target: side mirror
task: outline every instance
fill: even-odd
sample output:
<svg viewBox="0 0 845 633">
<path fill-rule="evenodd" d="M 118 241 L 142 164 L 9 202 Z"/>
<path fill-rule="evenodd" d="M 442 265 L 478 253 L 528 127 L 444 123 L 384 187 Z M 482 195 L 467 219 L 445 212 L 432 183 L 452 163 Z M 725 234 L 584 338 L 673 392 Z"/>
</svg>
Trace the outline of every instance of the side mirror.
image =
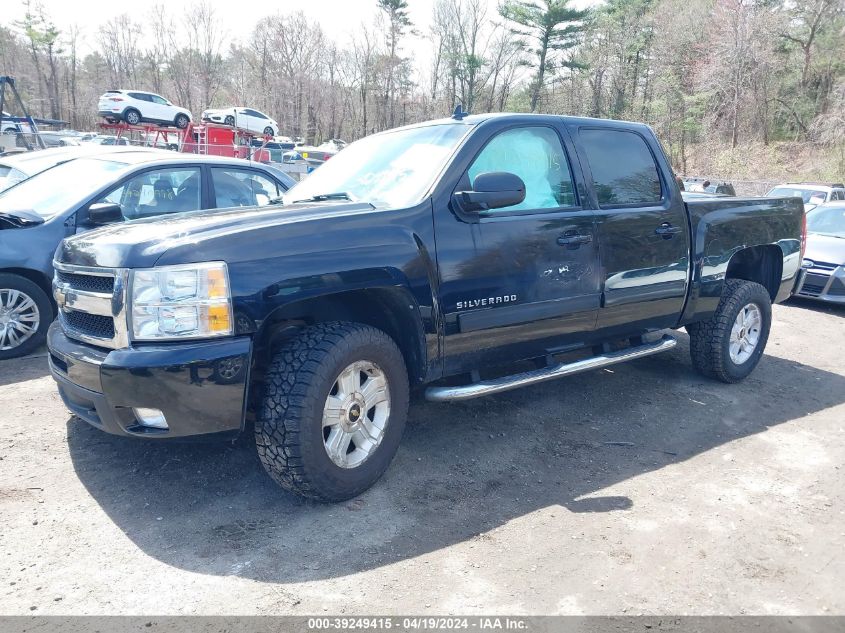
<svg viewBox="0 0 845 633">
<path fill-rule="evenodd" d="M 817 206 L 823 204 L 825 201 L 825 197 L 822 195 L 815 195 L 810 197 L 808 204 L 816 205 Z"/>
<path fill-rule="evenodd" d="M 478 175 L 473 182 L 473 189 L 469 191 L 456 192 L 455 197 L 463 210 L 468 211 L 481 211 L 506 207 L 518 204 L 524 201 L 526 193 L 525 184 L 519 176 L 508 172 L 486 172 Z"/>
<path fill-rule="evenodd" d="M 88 224 L 98 226 L 120 222 L 124 220 L 123 212 L 121 206 L 116 203 L 96 203 L 89 206 L 88 211 Z"/>
</svg>

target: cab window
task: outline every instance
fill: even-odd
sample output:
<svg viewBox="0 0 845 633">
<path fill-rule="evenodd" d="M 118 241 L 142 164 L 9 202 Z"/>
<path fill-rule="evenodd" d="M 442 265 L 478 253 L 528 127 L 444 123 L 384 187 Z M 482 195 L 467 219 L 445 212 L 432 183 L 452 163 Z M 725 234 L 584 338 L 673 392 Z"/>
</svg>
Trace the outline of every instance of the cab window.
<svg viewBox="0 0 845 633">
<path fill-rule="evenodd" d="M 216 207 L 221 208 L 248 206 L 265 206 L 274 198 L 282 194 L 275 181 L 258 171 L 216 167 L 211 169 L 212 180 L 216 202 Z"/>
<path fill-rule="evenodd" d="M 109 193 L 98 201 L 116 203 L 120 205 L 125 219 L 129 220 L 185 211 L 197 210 L 201 208 L 201 179 L 199 167 L 188 169 L 167 169 L 145 172 L 134 177 Z"/>
<path fill-rule="evenodd" d="M 520 210 L 545 210 L 576 206 L 576 202 L 569 163 L 557 133 L 551 128 L 538 126 L 517 128 L 501 132 L 490 140 L 468 169 L 468 175 L 471 185 L 479 174 L 490 172 L 508 172 L 519 176 L 526 185 L 526 198 L 519 204 L 489 211 L 491 215 Z"/>
</svg>

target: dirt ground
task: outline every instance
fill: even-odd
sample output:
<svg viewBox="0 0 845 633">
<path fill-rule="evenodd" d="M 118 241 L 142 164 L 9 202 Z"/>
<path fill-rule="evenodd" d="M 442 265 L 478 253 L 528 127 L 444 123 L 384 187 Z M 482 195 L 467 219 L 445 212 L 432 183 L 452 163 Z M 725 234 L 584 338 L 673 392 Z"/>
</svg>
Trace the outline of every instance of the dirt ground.
<svg viewBox="0 0 845 633">
<path fill-rule="evenodd" d="M 741 385 L 726 385 L 698 377 L 690 367 L 687 335 L 679 333 L 680 346 L 666 354 L 514 392 L 458 404 L 414 403 L 401 449 L 384 479 L 357 500 L 335 506 L 304 502 L 277 488 L 262 471 L 249 436 L 229 445 L 151 443 L 108 436 L 67 415 L 48 373 L 44 353 L 0 364 L 0 614 L 767 614 L 844 614 L 845 605 L 845 310 L 805 303 L 776 306 L 772 336 L 760 367 Z"/>
</svg>

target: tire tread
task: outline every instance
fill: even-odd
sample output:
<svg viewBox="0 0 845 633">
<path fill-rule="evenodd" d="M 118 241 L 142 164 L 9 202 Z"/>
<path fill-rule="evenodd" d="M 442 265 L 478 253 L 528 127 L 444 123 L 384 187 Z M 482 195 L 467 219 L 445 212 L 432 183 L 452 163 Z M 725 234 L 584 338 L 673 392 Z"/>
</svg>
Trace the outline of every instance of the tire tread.
<svg viewBox="0 0 845 633">
<path fill-rule="evenodd" d="M 690 340 L 690 354 L 694 369 L 702 375 L 728 383 L 737 383 L 745 377 L 735 375 L 729 371 L 733 363 L 725 352 L 726 348 L 724 344 L 725 338 L 729 337 L 735 316 L 741 308 L 761 293 L 768 298 L 768 291 L 758 283 L 740 279 L 728 279 L 725 284 L 717 309 L 711 319 L 686 325 Z M 769 323 L 765 323 L 759 344 L 761 350 L 765 348 L 769 330 Z M 756 361 L 751 364 L 751 370 L 756 365 Z"/>
<path fill-rule="evenodd" d="M 319 474 L 308 470 L 302 456 L 300 425 L 315 410 L 322 410 L 324 403 L 310 387 L 316 381 L 326 378 L 329 367 L 326 362 L 331 353 L 350 347 L 350 340 L 370 342 L 374 344 L 391 346 L 401 360 L 401 354 L 392 339 L 384 333 L 370 326 L 348 322 L 327 322 L 305 328 L 295 337 L 285 342 L 274 355 L 264 379 L 264 391 L 255 425 L 255 436 L 259 458 L 270 476 L 284 488 L 296 494 L 320 501 L 336 501 L 361 493 L 363 488 L 351 495 L 331 493 L 320 479 Z M 404 420 L 407 410 L 407 397 L 404 411 L 392 411 Z M 396 388 L 407 390 L 407 376 L 405 385 L 395 385 Z"/>
</svg>

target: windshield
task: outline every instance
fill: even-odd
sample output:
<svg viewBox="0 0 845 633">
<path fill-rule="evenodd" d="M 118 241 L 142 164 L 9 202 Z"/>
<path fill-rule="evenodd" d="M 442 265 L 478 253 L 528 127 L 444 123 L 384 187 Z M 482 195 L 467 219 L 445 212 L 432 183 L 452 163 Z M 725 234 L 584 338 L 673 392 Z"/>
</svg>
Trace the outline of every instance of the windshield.
<svg viewBox="0 0 845 633">
<path fill-rule="evenodd" d="M 40 173 L 24 181 L 0 194 L 0 213 L 31 210 L 40 215 L 46 220 L 71 208 L 114 180 L 116 173 L 126 167 L 125 163 L 87 158 L 83 158 L 64 163 Z"/>
<path fill-rule="evenodd" d="M 807 231 L 813 233 L 845 238 L 845 206 L 834 206 L 832 207 L 818 207 L 807 214 Z"/>
<path fill-rule="evenodd" d="M 10 166 L 0 165 L 0 192 L 4 191 L 28 177 L 23 172 Z"/>
<path fill-rule="evenodd" d="M 820 197 L 825 200 L 826 192 L 822 190 L 805 188 L 783 187 L 778 187 L 771 190 L 767 195 L 767 197 L 801 197 L 805 204 L 809 203 L 812 197 Z"/>
<path fill-rule="evenodd" d="M 286 204 L 328 194 L 344 192 L 350 199 L 369 202 L 378 208 L 399 208 L 411 206 L 421 200 L 448 159 L 470 128 L 466 124 L 449 123 L 395 131 L 364 138 L 351 144 L 321 166 L 306 179 L 291 189 L 283 198 Z"/>
</svg>

